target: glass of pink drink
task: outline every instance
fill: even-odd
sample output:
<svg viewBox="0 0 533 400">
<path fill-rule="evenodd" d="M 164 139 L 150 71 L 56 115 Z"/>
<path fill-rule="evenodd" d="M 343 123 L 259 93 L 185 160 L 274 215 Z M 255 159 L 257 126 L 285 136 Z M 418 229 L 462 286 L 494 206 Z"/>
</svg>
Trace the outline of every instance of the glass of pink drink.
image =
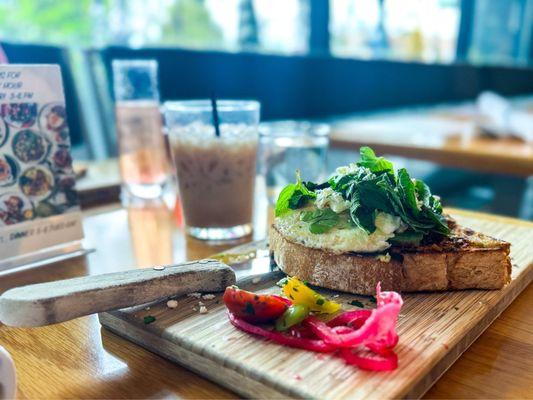
<svg viewBox="0 0 533 400">
<path fill-rule="evenodd" d="M 167 154 L 159 101 L 159 94 L 157 84 L 157 62 L 153 60 L 114 60 L 113 65 L 117 139 L 123 194 L 128 197 L 143 198 L 156 198 L 161 196 L 165 187 L 171 179 L 169 158 Z"/>
<path fill-rule="evenodd" d="M 217 101 L 219 124 L 219 137 L 213 123 L 213 109 L 209 100 L 190 101 L 168 102 L 164 104 L 165 120 L 177 173 L 187 233 L 196 238 L 206 240 L 223 240 L 234 239 L 249 235 L 252 231 L 252 223 L 258 137 L 259 103 L 254 101 Z"/>
</svg>

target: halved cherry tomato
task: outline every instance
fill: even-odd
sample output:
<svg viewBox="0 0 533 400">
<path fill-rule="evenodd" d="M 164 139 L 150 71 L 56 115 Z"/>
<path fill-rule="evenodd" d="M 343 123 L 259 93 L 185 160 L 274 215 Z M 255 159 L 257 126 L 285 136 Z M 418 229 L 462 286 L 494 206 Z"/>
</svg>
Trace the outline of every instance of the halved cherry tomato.
<svg viewBox="0 0 533 400">
<path fill-rule="evenodd" d="M 284 313 L 289 306 L 288 302 L 278 296 L 272 295 L 265 295 L 253 293 L 248 291 L 242 290 L 235 286 L 231 286 L 226 288 L 223 298 L 224 303 L 230 312 L 236 316 L 248 322 L 260 322 L 264 323 L 273 321 Z"/>
</svg>

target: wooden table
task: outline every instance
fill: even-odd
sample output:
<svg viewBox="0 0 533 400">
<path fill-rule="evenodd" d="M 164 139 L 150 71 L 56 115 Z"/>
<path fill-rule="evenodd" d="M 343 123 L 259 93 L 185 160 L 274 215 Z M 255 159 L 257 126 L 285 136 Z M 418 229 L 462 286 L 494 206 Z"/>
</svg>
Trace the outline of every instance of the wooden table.
<svg viewBox="0 0 533 400">
<path fill-rule="evenodd" d="M 431 161 L 445 166 L 470 169 L 474 171 L 514 175 L 520 177 L 533 176 L 533 144 L 512 138 L 501 138 L 497 139 L 481 136 L 477 132 L 472 106 L 460 106 L 456 107 L 416 110 L 410 110 L 388 114 L 384 113 L 363 117 L 345 118 L 332 124 L 331 146 L 356 150 L 362 146 L 370 146 L 378 153 L 395 155 Z"/>
<path fill-rule="evenodd" d="M 0 343 L 13 355 L 18 371 L 18 397 L 23 398 L 153 398 L 172 397 L 197 398 L 236 398 L 234 394 L 101 328 L 95 315 L 57 325 L 24 330 L 0 326 Z M 124 208 L 114 205 L 84 212 L 85 245 L 98 250 L 82 258 L 56 263 L 39 269 L 15 273 L 0 280 L 0 292 L 18 285 L 121 270 L 127 268 L 174 262 L 203 257 L 223 250 L 226 246 L 216 247 L 185 237 L 173 213 L 162 203 L 154 203 L 148 206 Z M 516 300 L 437 383 L 425 396 L 431 398 L 533 398 L 533 385 L 529 375 L 533 367 L 533 314 L 530 307 L 533 302 L 533 287 L 528 287 Z M 264 235 L 265 221 L 255 220 L 256 238 Z"/>
</svg>

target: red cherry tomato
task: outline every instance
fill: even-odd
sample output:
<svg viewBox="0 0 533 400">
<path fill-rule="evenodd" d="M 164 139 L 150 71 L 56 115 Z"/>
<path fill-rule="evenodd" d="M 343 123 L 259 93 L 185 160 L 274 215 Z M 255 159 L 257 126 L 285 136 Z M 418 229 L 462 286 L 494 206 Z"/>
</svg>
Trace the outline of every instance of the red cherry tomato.
<svg viewBox="0 0 533 400">
<path fill-rule="evenodd" d="M 271 322 L 283 314 L 289 305 L 286 301 L 278 296 L 272 295 L 262 295 L 242 290 L 235 286 L 231 286 L 226 288 L 223 298 L 224 303 L 230 312 L 236 316 L 248 322 Z"/>
</svg>

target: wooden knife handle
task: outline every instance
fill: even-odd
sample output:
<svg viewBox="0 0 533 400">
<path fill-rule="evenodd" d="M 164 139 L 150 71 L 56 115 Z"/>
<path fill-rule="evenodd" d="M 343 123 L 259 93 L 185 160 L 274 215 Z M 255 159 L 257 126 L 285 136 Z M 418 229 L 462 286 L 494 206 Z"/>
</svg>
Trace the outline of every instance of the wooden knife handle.
<svg viewBox="0 0 533 400">
<path fill-rule="evenodd" d="M 11 289 L 0 295 L 0 321 L 6 325 L 31 327 L 47 325 L 65 321 L 82 316 L 146 303 L 166 297 L 183 295 L 193 292 L 215 292 L 224 290 L 226 287 L 235 283 L 235 274 L 227 265 L 215 260 L 201 260 L 172 266 L 138 269 L 31 285 Z"/>
</svg>

